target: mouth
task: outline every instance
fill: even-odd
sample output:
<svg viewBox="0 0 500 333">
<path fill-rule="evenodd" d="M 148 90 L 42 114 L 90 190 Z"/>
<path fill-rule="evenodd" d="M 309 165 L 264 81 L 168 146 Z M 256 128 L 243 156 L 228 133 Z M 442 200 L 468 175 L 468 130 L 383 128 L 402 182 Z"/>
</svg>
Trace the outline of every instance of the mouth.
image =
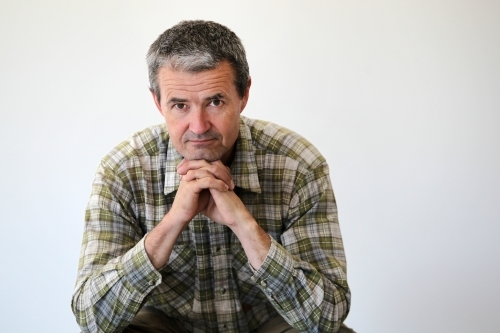
<svg viewBox="0 0 500 333">
<path fill-rule="evenodd" d="M 201 148 L 209 146 L 217 143 L 218 142 L 222 142 L 222 136 L 214 130 L 210 130 L 202 134 L 196 134 L 190 131 L 185 133 L 182 138 L 183 144 L 187 145 L 191 145 L 196 148 Z"/>
<path fill-rule="evenodd" d="M 209 139 L 195 140 L 190 140 L 187 142 L 197 146 L 200 145 L 204 145 L 212 143 L 215 139 L 211 139 L 213 138 Z"/>
</svg>

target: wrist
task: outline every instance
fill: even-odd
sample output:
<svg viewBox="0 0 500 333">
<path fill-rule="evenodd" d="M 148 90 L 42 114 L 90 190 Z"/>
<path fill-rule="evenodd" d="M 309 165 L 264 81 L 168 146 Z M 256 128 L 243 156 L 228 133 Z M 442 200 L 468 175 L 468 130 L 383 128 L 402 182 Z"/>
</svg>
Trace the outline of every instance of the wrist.
<svg viewBox="0 0 500 333">
<path fill-rule="evenodd" d="M 246 223 L 239 223 L 237 227 L 231 228 L 240 241 L 250 264 L 255 270 L 259 269 L 267 256 L 268 253 L 271 246 L 271 239 L 265 230 L 260 227 L 256 220 L 252 217 L 251 221 L 246 221 Z"/>
<path fill-rule="evenodd" d="M 188 223 L 181 223 L 180 220 L 175 219 L 167 213 L 159 224 L 146 236 L 144 244 L 145 251 L 154 267 L 158 269 L 163 266 L 168 262 L 171 252 L 176 241 L 179 236 Z"/>
<path fill-rule="evenodd" d="M 247 210 L 246 213 L 235 217 L 233 223 L 227 224 L 227 225 L 239 239 L 239 234 L 244 235 L 245 233 L 249 233 L 254 232 L 257 228 L 261 229 L 257 222 L 253 217 Z"/>
</svg>

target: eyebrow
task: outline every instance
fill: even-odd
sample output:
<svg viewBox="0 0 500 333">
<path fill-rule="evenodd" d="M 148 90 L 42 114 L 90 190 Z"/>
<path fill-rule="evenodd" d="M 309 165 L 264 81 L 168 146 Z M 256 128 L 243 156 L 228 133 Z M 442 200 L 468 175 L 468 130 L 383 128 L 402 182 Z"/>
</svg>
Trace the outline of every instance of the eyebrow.
<svg viewBox="0 0 500 333">
<path fill-rule="evenodd" d="M 172 104 L 185 103 L 189 100 L 186 99 L 174 97 L 173 97 L 167 101 L 167 104 Z M 217 94 L 210 96 L 206 97 L 205 100 L 206 101 L 210 101 L 223 99 L 225 96 L 225 95 L 221 93 L 217 93 Z"/>
<path fill-rule="evenodd" d="M 221 93 L 217 93 L 217 94 L 210 96 L 204 99 L 207 101 L 218 100 L 219 100 L 224 98 L 225 96 L 225 95 Z"/>
<path fill-rule="evenodd" d="M 178 97 L 173 97 L 167 101 L 167 104 L 172 104 L 183 103 L 187 102 L 187 99 L 177 98 Z"/>
</svg>

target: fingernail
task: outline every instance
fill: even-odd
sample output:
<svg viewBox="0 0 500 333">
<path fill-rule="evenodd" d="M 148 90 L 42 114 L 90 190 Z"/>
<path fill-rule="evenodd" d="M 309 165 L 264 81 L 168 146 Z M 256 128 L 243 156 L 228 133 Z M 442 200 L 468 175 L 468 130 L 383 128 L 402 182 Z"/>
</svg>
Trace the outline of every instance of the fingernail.
<svg viewBox="0 0 500 333">
<path fill-rule="evenodd" d="M 231 180 L 231 184 L 233 189 L 234 189 L 235 185 L 233 180 Z"/>
</svg>

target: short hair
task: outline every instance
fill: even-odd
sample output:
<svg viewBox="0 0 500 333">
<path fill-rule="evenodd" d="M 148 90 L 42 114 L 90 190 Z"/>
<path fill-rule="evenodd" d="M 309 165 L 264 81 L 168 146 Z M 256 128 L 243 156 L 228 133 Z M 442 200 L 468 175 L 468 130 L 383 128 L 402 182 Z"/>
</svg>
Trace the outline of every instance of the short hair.
<svg viewBox="0 0 500 333">
<path fill-rule="evenodd" d="M 150 89 L 160 100 L 160 92 L 158 80 L 158 72 L 161 67 L 167 67 L 172 70 L 195 73 L 216 68 L 220 63 L 225 61 L 229 62 L 234 71 L 236 89 L 240 97 L 244 96 L 249 77 L 249 69 L 244 48 L 238 36 L 228 28 L 216 22 L 197 20 L 191 21 L 182 21 L 160 35 L 150 47 L 146 57 L 147 61 L 150 85 Z"/>
</svg>

